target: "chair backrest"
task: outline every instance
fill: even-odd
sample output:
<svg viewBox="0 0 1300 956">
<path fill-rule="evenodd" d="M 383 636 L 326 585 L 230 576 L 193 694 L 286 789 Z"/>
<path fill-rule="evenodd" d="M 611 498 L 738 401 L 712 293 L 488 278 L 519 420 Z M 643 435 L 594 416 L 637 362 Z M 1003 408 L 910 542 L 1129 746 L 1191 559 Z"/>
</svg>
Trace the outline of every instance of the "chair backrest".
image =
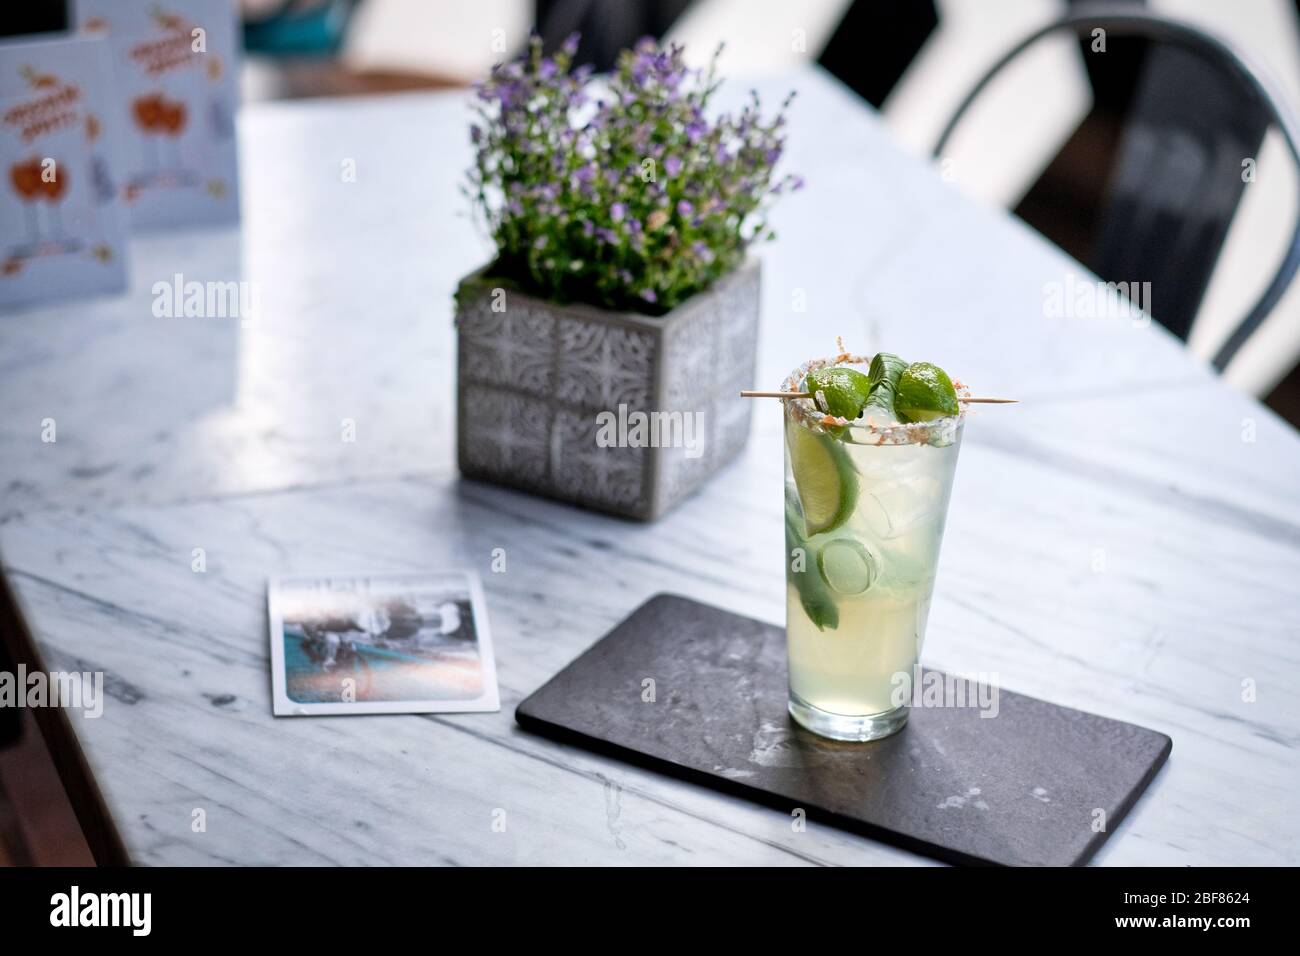
<svg viewBox="0 0 1300 956">
<path fill-rule="evenodd" d="M 1119 142 L 1089 266 L 1107 280 L 1149 281 L 1158 292 L 1155 303 L 1143 303 L 1167 329 L 1186 341 L 1246 185 L 1241 159 L 1257 156 L 1270 120 L 1237 76 L 1217 62 L 1178 46 L 1160 44 L 1151 49 L 1145 58 Z"/>
<path fill-rule="evenodd" d="M 938 158 L 967 109 L 1003 68 L 1041 38 L 1057 31 L 1069 31 L 1090 41 L 1095 30 L 1159 41 L 1147 58 L 1119 150 L 1091 267 L 1108 281 L 1150 281 L 1157 294 L 1153 315 L 1183 339 L 1187 336 L 1246 183 L 1241 161 L 1256 155 L 1268 124 L 1276 125 L 1296 165 L 1300 170 L 1300 131 L 1268 80 L 1225 40 L 1186 22 L 1116 4 L 1085 4 L 1030 34 L 1010 49 L 979 80 L 955 111 L 933 150 Z M 1214 356 L 1214 366 L 1222 370 L 1273 309 L 1300 267 L 1300 209 L 1288 249 L 1266 289 Z"/>
</svg>

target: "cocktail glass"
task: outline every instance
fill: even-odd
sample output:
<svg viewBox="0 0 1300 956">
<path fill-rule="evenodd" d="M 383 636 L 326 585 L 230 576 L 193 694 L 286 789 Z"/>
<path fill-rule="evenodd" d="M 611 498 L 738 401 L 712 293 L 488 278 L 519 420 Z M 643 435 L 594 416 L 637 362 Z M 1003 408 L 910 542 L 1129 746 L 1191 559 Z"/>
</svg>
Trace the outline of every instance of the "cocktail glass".
<svg viewBox="0 0 1300 956">
<path fill-rule="evenodd" d="M 925 633 L 939 554 L 964 423 L 964 414 L 913 424 L 880 423 L 865 417 L 844 427 L 825 426 L 811 399 L 784 400 L 786 457 L 785 496 L 789 710 L 795 721 L 817 734 L 838 740 L 865 741 L 890 735 L 905 727 L 916 667 Z M 813 361 L 796 370 L 784 384 L 784 391 L 799 391 L 809 369 L 828 363 Z"/>
</svg>

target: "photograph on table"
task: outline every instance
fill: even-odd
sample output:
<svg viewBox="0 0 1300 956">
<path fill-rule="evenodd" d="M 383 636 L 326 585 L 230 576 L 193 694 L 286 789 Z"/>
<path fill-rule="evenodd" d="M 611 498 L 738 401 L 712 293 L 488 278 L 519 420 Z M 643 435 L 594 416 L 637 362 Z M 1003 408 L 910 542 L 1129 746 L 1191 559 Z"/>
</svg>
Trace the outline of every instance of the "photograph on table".
<svg viewBox="0 0 1300 956">
<path fill-rule="evenodd" d="M 76 295 L 121 291 L 125 287 L 126 227 L 115 188 L 115 132 L 105 96 L 110 70 L 107 46 L 102 41 L 58 38 L 33 41 L 0 41 L 0 166 L 5 176 L 0 188 L 0 307 L 29 304 Z"/>
<path fill-rule="evenodd" d="M 480 581 L 472 572 L 453 571 L 440 573 L 306 576 L 270 580 L 268 588 L 274 711 L 277 716 L 492 711 L 500 710 L 490 632 Z"/>
</svg>

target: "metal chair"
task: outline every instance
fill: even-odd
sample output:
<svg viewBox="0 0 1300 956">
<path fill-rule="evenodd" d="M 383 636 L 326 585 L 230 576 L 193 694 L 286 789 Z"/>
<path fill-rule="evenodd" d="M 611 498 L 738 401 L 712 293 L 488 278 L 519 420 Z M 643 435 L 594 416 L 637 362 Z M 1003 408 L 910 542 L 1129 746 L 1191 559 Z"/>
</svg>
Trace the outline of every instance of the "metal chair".
<svg viewBox="0 0 1300 956">
<path fill-rule="evenodd" d="M 1185 340 L 1245 185 L 1240 173 L 1242 159 L 1255 155 L 1268 124 L 1277 127 L 1295 164 L 1300 170 L 1300 130 L 1270 81 L 1244 55 L 1225 40 L 1183 21 L 1117 4 L 1085 4 L 1025 37 L 994 63 L 957 107 L 933 150 L 939 158 L 956 127 L 976 98 L 1004 68 L 1038 40 L 1057 31 L 1070 31 L 1087 40 L 1097 28 L 1117 36 L 1161 41 L 1151 52 L 1120 148 L 1094 268 L 1104 278 L 1149 279 L 1168 291 L 1158 319 Z M 1283 259 L 1263 293 L 1217 351 L 1212 364 L 1221 372 L 1277 304 L 1300 267 L 1300 214 Z"/>
</svg>

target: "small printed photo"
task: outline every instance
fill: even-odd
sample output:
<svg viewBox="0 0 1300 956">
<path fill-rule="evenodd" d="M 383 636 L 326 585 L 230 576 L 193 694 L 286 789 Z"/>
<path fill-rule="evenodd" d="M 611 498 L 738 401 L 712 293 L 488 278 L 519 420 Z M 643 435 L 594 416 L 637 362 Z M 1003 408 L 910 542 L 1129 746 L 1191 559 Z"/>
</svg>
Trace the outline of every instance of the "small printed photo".
<svg viewBox="0 0 1300 956">
<path fill-rule="evenodd" d="M 480 581 L 473 573 L 456 571 L 433 574 L 303 576 L 269 581 L 268 596 L 275 715 L 295 715 L 456 712 L 500 710 L 490 634 Z"/>
</svg>

